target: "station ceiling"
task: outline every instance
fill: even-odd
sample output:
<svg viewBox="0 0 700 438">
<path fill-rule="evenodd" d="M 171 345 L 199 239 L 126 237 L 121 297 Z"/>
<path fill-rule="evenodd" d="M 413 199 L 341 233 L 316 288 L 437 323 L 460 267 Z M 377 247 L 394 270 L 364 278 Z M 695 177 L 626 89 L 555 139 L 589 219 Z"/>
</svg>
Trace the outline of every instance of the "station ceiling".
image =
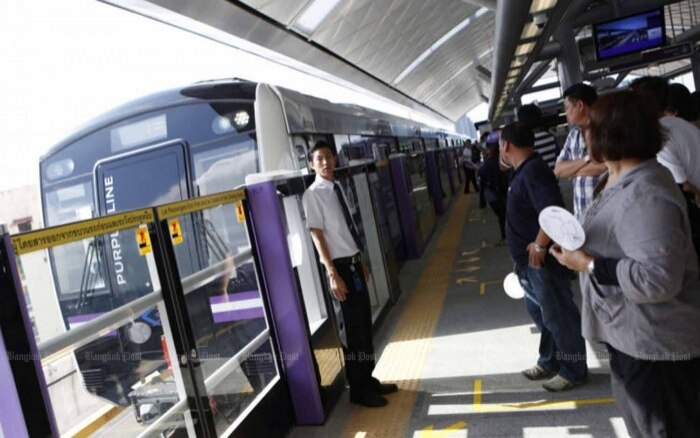
<svg viewBox="0 0 700 438">
<path fill-rule="evenodd" d="M 688 32 L 695 26 L 700 10 L 699 0 L 670 1 L 662 0 L 342 0 L 102 0 L 108 3 L 202 34 L 212 29 L 230 34 L 291 58 L 415 109 L 455 121 L 480 103 L 489 102 L 489 118 L 497 118 L 520 95 L 544 73 L 562 49 L 553 36 L 562 23 L 574 29 L 578 38 L 582 37 L 581 29 L 592 23 L 668 4 L 680 4 L 670 12 L 679 24 L 679 32 Z M 200 23 L 206 27 L 195 26 L 191 23 Z"/>
<path fill-rule="evenodd" d="M 304 35 L 312 42 L 344 59 L 382 81 L 451 119 L 457 119 L 469 109 L 484 101 L 481 96 L 488 93 L 488 82 L 475 73 L 478 66 L 490 67 L 494 20 L 493 10 L 459 0 L 428 1 L 424 0 L 353 0 L 340 2 L 316 28 Z M 301 10 L 310 2 L 306 0 L 290 0 L 283 2 L 271 0 L 242 0 L 245 4 L 291 29 L 304 33 L 304 29 L 297 25 Z"/>
</svg>

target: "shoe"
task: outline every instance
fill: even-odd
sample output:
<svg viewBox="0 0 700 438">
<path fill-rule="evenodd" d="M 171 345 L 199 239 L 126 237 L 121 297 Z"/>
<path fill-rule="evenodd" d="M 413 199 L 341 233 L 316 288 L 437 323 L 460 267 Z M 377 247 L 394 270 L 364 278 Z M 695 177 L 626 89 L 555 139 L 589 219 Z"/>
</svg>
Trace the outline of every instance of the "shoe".
<svg viewBox="0 0 700 438">
<path fill-rule="evenodd" d="M 398 391 L 398 387 L 396 384 L 390 383 L 389 384 L 385 383 L 379 383 L 375 388 L 376 393 L 380 395 L 385 395 L 397 392 Z"/>
<path fill-rule="evenodd" d="M 522 373 L 527 379 L 532 380 L 538 380 L 549 379 L 557 375 L 556 371 L 550 370 L 546 370 L 539 366 L 540 365 L 536 365 L 532 367 L 522 371 Z"/>
<path fill-rule="evenodd" d="M 542 385 L 545 390 L 552 392 L 558 392 L 565 391 L 584 384 L 587 382 L 587 378 L 577 381 L 571 381 L 565 378 L 560 375 L 556 375 Z"/>
<path fill-rule="evenodd" d="M 362 405 L 366 407 L 382 407 L 388 404 L 387 400 L 383 397 L 377 394 L 371 393 L 365 393 L 360 395 L 355 396 L 351 395 L 350 398 L 350 403 Z"/>
<path fill-rule="evenodd" d="M 388 384 L 382 383 L 375 377 L 371 377 L 369 385 L 374 392 L 380 395 L 385 395 L 393 393 L 398 391 L 398 385 L 391 383 Z"/>
</svg>

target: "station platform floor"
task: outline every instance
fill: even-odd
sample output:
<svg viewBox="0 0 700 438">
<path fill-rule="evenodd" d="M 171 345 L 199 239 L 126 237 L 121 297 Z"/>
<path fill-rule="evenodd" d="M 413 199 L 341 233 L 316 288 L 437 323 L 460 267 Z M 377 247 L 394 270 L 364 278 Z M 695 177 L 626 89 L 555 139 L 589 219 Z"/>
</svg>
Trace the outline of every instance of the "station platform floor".
<svg viewBox="0 0 700 438">
<path fill-rule="evenodd" d="M 399 392 L 386 396 L 390 404 L 381 408 L 368 408 L 350 404 L 346 390 L 324 426 L 295 427 L 288 436 L 293 438 L 326 437 L 439 437 L 443 438 L 510 437 L 540 438 L 559 437 L 594 438 L 628 437 L 623 421 L 611 395 L 608 364 L 602 347 L 587 343 L 587 357 L 590 374 L 589 383 L 562 393 L 550 393 L 543 389 L 540 382 L 528 381 L 520 372 L 536 363 L 539 338 L 539 332 L 527 313 L 523 300 L 513 300 L 503 292 L 502 281 L 512 268 L 507 246 L 497 245 L 499 238 L 497 219 L 490 209 L 478 209 L 478 195 L 460 195 L 451 204 L 447 214 L 441 217 L 422 259 L 407 262 L 402 268 L 401 283 L 403 293 L 375 335 L 375 348 L 378 353 L 378 360 L 374 375 L 383 381 L 398 383 Z M 579 303 L 578 281 L 574 281 L 576 297 Z M 561 187 L 564 194 L 571 188 Z"/>
</svg>

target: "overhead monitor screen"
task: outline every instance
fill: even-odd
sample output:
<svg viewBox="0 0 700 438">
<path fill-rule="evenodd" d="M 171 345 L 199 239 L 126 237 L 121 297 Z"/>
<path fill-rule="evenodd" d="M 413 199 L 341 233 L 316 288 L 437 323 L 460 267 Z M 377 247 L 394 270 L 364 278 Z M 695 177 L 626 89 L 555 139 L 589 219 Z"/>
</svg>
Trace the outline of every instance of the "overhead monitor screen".
<svg viewBox="0 0 700 438">
<path fill-rule="evenodd" d="M 631 53 L 658 47 L 665 45 L 665 29 L 663 8 L 653 10 L 593 25 L 593 32 L 596 50 L 596 56 L 599 61 Z"/>
</svg>

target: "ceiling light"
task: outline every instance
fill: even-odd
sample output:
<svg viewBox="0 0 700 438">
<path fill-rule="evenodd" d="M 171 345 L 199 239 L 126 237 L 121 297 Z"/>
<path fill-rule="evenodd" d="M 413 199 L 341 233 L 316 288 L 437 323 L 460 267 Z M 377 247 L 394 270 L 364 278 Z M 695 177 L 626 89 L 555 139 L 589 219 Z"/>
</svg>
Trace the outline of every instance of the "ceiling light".
<svg viewBox="0 0 700 438">
<path fill-rule="evenodd" d="M 546 10 L 551 9 L 557 4 L 557 0 L 533 0 L 532 5 L 531 3 L 530 13 L 535 13 Z"/>
<path fill-rule="evenodd" d="M 490 48 L 478 54 L 477 57 L 478 59 L 482 58 L 487 55 L 491 53 L 493 50 L 493 48 Z"/>
<path fill-rule="evenodd" d="M 515 56 L 511 62 L 511 68 L 514 67 L 519 67 L 525 64 L 525 57 L 523 57 Z"/>
<path fill-rule="evenodd" d="M 310 36 L 313 34 L 323 21 L 340 2 L 342 0 L 315 0 L 304 12 L 297 20 L 293 26 Z"/>
<path fill-rule="evenodd" d="M 520 39 L 524 40 L 536 37 L 542 32 L 542 28 L 540 28 L 532 22 L 528 22 L 523 28 Z"/>
<path fill-rule="evenodd" d="M 528 54 L 532 52 L 535 46 L 535 42 L 528 42 L 530 43 L 526 43 L 518 45 L 516 49 L 515 54 L 517 56 L 522 56 Z"/>
</svg>

